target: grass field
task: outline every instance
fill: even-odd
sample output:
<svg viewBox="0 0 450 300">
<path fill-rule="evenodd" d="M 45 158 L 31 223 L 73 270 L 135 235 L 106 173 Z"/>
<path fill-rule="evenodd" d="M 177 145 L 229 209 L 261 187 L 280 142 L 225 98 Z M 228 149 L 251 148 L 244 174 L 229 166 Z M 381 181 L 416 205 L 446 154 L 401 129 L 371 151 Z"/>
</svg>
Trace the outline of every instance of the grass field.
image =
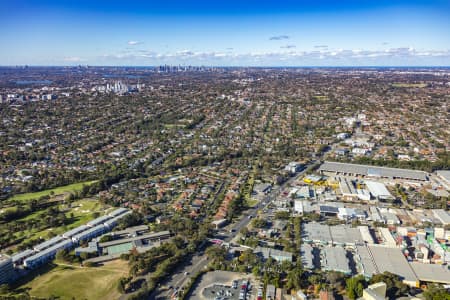
<svg viewBox="0 0 450 300">
<path fill-rule="evenodd" d="M 98 181 L 87 181 L 85 182 L 77 183 L 69 185 L 46 190 L 32 193 L 28 193 L 15 195 L 7 199 L 7 201 L 24 201 L 22 202 L 28 201 L 32 199 L 37 199 L 43 196 L 49 196 L 53 192 L 55 196 L 57 195 L 61 195 L 67 193 L 79 191 L 81 191 L 83 187 L 83 185 L 89 185 L 94 183 Z"/>
<path fill-rule="evenodd" d="M 252 207 L 256 206 L 259 202 L 257 199 L 249 198 L 250 199 L 246 199 L 246 204 L 248 207 Z"/>
<path fill-rule="evenodd" d="M 101 215 L 105 212 L 105 207 L 100 203 L 96 200 L 90 199 L 82 199 L 72 203 L 70 208 L 67 207 L 67 205 L 59 205 L 59 209 L 62 211 L 66 211 L 67 218 L 69 218 L 72 213 L 74 217 L 74 222 L 66 226 L 38 231 L 39 230 L 25 230 L 20 233 L 17 237 L 25 237 L 25 241 L 41 237 L 46 238 L 50 232 L 57 234 L 61 234 L 67 231 L 84 224 L 94 219 L 94 213 L 97 212 Z M 39 218 L 44 216 L 45 211 L 39 211 L 41 212 L 36 212 L 20 220 L 24 220 L 29 221 L 35 218 Z"/>
<path fill-rule="evenodd" d="M 48 272 L 35 278 L 29 282 L 21 286 L 20 289 L 28 289 L 31 296 L 47 298 L 52 295 L 60 298 L 57 299 L 118 299 L 120 295 L 116 287 L 119 278 L 128 275 L 128 266 L 126 261 L 118 260 L 107 262 L 104 266 L 91 268 L 86 268 L 63 266 L 59 265 Z"/>
<path fill-rule="evenodd" d="M 402 88 L 423 88 L 427 86 L 427 84 L 423 83 L 414 83 L 410 84 L 406 83 L 393 83 L 392 85 L 393 87 Z"/>
</svg>

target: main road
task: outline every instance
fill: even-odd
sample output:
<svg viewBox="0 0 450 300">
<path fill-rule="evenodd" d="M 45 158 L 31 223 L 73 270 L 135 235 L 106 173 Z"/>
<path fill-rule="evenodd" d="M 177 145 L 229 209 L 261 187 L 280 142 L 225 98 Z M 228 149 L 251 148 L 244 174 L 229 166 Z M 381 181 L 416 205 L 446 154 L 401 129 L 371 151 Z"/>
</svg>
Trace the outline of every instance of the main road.
<svg viewBox="0 0 450 300">
<path fill-rule="evenodd" d="M 165 299 L 170 299 L 175 290 L 180 290 L 188 283 L 191 277 L 201 270 L 207 267 L 208 261 L 203 252 L 198 252 L 190 257 L 181 265 L 150 295 L 149 299 L 156 299 L 160 300 Z M 305 174 L 309 170 L 320 162 L 314 161 L 306 165 L 304 169 L 280 185 L 273 188 L 271 192 L 264 197 L 264 199 L 252 208 L 248 209 L 240 218 L 228 226 L 227 225 L 228 233 L 220 232 L 216 233 L 213 238 L 222 240 L 226 243 L 230 242 L 238 235 L 242 228 L 247 227 L 252 218 L 256 216 L 259 210 L 264 210 L 273 202 L 283 189 Z"/>
</svg>

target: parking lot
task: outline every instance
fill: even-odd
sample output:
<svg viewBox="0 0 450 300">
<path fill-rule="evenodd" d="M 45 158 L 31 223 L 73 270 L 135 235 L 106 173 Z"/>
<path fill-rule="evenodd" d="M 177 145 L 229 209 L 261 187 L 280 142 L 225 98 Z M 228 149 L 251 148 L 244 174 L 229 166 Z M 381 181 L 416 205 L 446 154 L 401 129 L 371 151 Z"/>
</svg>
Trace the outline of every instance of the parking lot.
<svg viewBox="0 0 450 300">
<path fill-rule="evenodd" d="M 204 289 L 202 293 L 205 299 L 216 299 L 218 300 L 219 298 L 224 300 L 227 299 L 231 300 L 233 299 L 238 300 L 239 298 L 239 291 L 241 291 L 237 288 L 233 288 L 232 286 L 228 286 L 216 284 L 212 286 Z"/>
<path fill-rule="evenodd" d="M 236 300 L 243 299 L 241 294 L 243 282 L 248 282 L 246 289 L 245 298 L 247 300 L 251 300 L 256 299 L 256 292 L 258 284 L 251 274 L 247 274 L 223 271 L 215 271 L 204 274 L 200 280 L 196 285 L 195 289 L 188 299 L 203 300 Z"/>
</svg>

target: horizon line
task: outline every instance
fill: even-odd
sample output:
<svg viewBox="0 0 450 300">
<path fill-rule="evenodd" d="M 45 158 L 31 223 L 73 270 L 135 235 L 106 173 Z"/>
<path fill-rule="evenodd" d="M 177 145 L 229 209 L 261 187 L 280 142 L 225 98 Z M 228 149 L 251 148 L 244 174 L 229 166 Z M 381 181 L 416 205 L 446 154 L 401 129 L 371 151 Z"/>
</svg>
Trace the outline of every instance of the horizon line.
<svg viewBox="0 0 450 300">
<path fill-rule="evenodd" d="M 177 64 L 145 65 L 91 65 L 87 64 L 71 65 L 37 65 L 25 64 L 23 65 L 0 65 L 0 68 L 20 68 L 29 67 L 33 68 L 40 67 L 63 67 L 67 68 L 78 67 L 104 67 L 127 68 L 157 68 L 162 66 L 181 67 L 196 67 L 219 68 L 450 68 L 450 65 L 410 65 L 412 66 L 404 65 L 336 65 L 328 65 L 320 66 L 308 65 L 302 66 L 298 65 L 282 66 L 270 66 L 260 65 L 256 66 L 248 65 L 222 65 L 218 66 L 214 65 L 185 65 Z"/>
</svg>

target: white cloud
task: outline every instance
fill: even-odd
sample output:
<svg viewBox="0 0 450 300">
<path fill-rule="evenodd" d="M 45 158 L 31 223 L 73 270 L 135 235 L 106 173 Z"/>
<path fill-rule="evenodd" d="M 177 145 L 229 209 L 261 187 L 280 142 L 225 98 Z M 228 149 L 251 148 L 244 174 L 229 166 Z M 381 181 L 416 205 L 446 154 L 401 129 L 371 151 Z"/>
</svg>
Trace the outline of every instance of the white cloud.
<svg viewBox="0 0 450 300">
<path fill-rule="evenodd" d="M 69 57 L 64 57 L 63 60 L 65 62 L 83 62 L 87 60 L 79 57 L 73 56 Z"/>
<path fill-rule="evenodd" d="M 290 38 L 290 36 L 286 35 L 280 35 L 276 36 L 273 36 L 268 39 L 270 40 L 285 40 Z"/>
<path fill-rule="evenodd" d="M 138 45 L 143 43 L 139 41 L 131 41 L 133 40 L 127 42 L 127 44 L 131 46 L 133 46 Z"/>
<path fill-rule="evenodd" d="M 450 50 L 419 50 L 409 47 L 392 48 L 384 50 L 342 49 L 330 49 L 323 47 L 317 48 L 311 51 L 303 51 L 293 48 L 288 51 L 284 48 L 273 52 L 245 52 L 241 53 L 233 51 L 194 51 L 187 49 L 174 52 L 156 52 L 148 50 L 143 50 L 105 55 L 102 59 L 118 62 L 131 62 L 147 64 L 173 63 L 175 64 L 181 61 L 185 63 L 196 64 L 216 64 L 224 65 L 228 64 L 243 65 L 254 63 L 265 65 L 276 65 L 278 61 L 281 64 L 301 65 L 303 64 L 310 65 L 315 63 L 331 65 L 335 64 L 358 65 L 370 64 L 391 65 L 398 65 L 403 63 L 414 62 L 425 64 L 432 62 L 444 61 L 450 59 Z"/>
</svg>

